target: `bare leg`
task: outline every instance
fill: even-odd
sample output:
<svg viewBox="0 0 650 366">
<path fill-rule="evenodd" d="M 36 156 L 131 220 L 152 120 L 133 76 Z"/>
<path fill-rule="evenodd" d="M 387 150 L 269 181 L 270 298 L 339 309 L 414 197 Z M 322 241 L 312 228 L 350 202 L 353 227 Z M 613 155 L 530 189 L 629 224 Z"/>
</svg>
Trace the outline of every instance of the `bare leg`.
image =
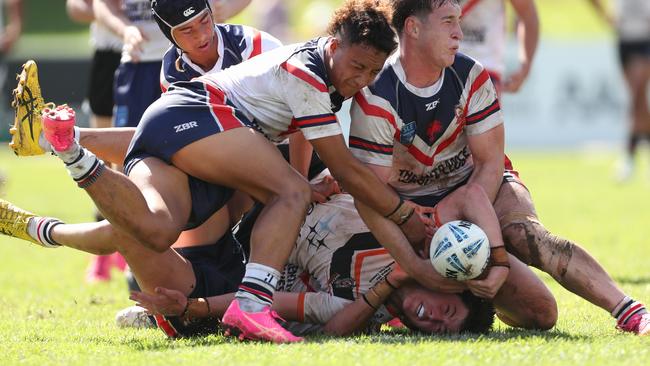
<svg viewBox="0 0 650 366">
<path fill-rule="evenodd" d="M 82 224 L 65 224 L 54 227 L 51 235 L 59 244 L 82 251 L 95 254 L 109 254 L 116 251 L 123 255 L 142 288 L 146 292 L 153 292 L 154 287 L 161 286 L 177 289 L 187 295 L 191 292 L 195 284 L 195 279 L 191 264 L 173 250 L 169 249 L 161 253 L 156 252 L 146 248 L 129 236 L 117 230 L 106 221 Z"/>
<path fill-rule="evenodd" d="M 511 326 L 532 329 L 539 329 L 546 330 L 552 328 L 556 323 L 558 314 L 556 301 L 550 291 L 538 277 L 524 264 L 511 254 L 509 262 L 511 266 L 508 278 L 499 291 L 493 301 L 499 317 L 503 322 Z"/>
<path fill-rule="evenodd" d="M 647 90 L 650 79 L 650 58 L 638 57 L 632 57 L 625 66 L 624 73 L 630 96 L 631 103 L 630 108 L 630 113 L 632 122 L 631 135 L 639 137 L 650 135 L 650 112 L 648 104 L 648 97 Z M 630 154 L 634 154 L 634 150 L 637 146 L 633 146 L 629 152 Z"/>
<path fill-rule="evenodd" d="M 281 272 L 295 242 L 308 205 L 311 197 L 311 190 L 305 179 L 296 173 L 284 160 L 278 150 L 259 134 L 247 128 L 238 128 L 204 138 L 185 147 L 176 153 L 172 160 L 174 165 L 191 175 L 203 180 L 236 188 L 250 195 L 266 205 L 254 226 L 251 236 L 251 262 L 262 263 Z"/>
<path fill-rule="evenodd" d="M 522 185 L 515 183 L 505 183 L 501 187 L 495 203 L 495 209 L 500 218 L 503 235 L 508 251 L 525 263 L 535 267 L 549 274 L 565 288 L 592 303 L 610 312 L 625 296 L 621 290 L 603 268 L 585 250 L 575 243 L 556 236 L 547 231 L 538 220 L 535 211 L 529 192 Z"/>
</svg>

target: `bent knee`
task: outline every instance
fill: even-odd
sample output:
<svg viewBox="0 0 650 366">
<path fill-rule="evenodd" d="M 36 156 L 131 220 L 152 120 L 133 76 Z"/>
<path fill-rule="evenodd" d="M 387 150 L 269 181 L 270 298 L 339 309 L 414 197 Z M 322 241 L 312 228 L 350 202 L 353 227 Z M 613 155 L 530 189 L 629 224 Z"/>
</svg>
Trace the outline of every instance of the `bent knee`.
<svg viewBox="0 0 650 366">
<path fill-rule="evenodd" d="M 278 193 L 276 198 L 282 201 L 285 201 L 289 203 L 304 206 L 308 205 L 311 201 L 312 190 L 309 184 L 305 180 L 299 179 L 294 179 L 291 183 L 286 186 Z"/>
<path fill-rule="evenodd" d="M 165 227 L 157 226 L 140 231 L 137 235 L 134 236 L 138 243 L 149 249 L 159 253 L 164 252 L 170 248 L 178 238 L 180 234 L 180 231 Z"/>
<path fill-rule="evenodd" d="M 542 330 L 548 330 L 552 328 L 556 325 L 558 317 L 558 312 L 557 305 L 554 299 L 552 298 L 546 301 L 543 305 L 530 307 L 534 313 L 532 317 L 533 321 L 532 324 L 532 328 Z"/>
</svg>

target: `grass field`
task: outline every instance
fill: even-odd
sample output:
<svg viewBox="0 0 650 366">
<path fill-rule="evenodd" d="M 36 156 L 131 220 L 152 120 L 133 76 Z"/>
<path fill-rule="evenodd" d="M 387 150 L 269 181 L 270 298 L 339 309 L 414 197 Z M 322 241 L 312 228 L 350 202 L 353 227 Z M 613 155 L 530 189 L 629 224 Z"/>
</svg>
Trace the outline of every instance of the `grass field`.
<svg viewBox="0 0 650 366">
<path fill-rule="evenodd" d="M 0 240 L 0 257 L 4 262 L 0 274 L 0 339 L 2 346 L 0 365 L 24 364 L 107 365 L 134 364 L 161 365 L 179 364 L 276 365 L 490 365 L 522 364 L 547 365 L 628 365 L 649 364 L 650 337 L 642 338 L 617 332 L 609 315 L 561 288 L 546 275 L 541 275 L 558 300 L 560 315 L 557 326 L 549 332 L 516 331 L 500 323 L 490 335 L 478 337 L 458 336 L 429 338 L 388 331 L 378 335 L 338 339 L 321 337 L 309 338 L 305 344 L 280 346 L 257 343 L 243 343 L 217 336 L 169 342 L 159 330 L 120 330 L 113 325 L 115 311 L 130 304 L 121 277 L 109 284 L 84 285 L 83 278 L 88 255 L 67 249 L 48 250 L 2 236 Z M 511 155 L 535 198 L 540 217 L 551 230 L 581 243 L 603 264 L 630 295 L 650 303 L 650 282 L 648 233 L 650 192 L 647 170 L 628 185 L 617 185 L 610 179 L 614 155 L 574 153 L 515 153 Z M 92 203 L 69 179 L 59 161 L 55 157 L 16 158 L 4 147 L 0 151 L 0 168 L 8 178 L 3 197 L 40 214 L 56 216 L 68 222 L 80 222 L 92 218 Z"/>
</svg>

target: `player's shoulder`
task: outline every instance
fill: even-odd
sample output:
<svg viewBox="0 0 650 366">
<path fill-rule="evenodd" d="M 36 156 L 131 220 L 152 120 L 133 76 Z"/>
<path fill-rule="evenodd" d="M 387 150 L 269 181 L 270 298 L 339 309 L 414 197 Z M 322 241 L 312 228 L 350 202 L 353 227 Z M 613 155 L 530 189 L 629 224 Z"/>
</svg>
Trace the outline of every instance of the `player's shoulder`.
<svg viewBox="0 0 650 366">
<path fill-rule="evenodd" d="M 454 72 L 457 77 L 464 83 L 466 82 L 468 78 L 472 77 L 481 73 L 484 69 L 483 65 L 478 61 L 470 56 L 459 52 L 456 54 L 455 59 L 449 70 Z"/>
<path fill-rule="evenodd" d="M 297 75 L 307 74 L 318 79 L 318 84 L 322 84 L 326 91 L 330 84 L 324 60 L 324 46 L 327 41 L 325 37 L 316 38 L 304 43 L 287 46 L 290 50 L 282 67 L 287 68 L 288 71 Z M 290 71 L 292 70 L 300 70 L 296 72 Z M 285 66 L 290 65 L 290 69 Z"/>
</svg>

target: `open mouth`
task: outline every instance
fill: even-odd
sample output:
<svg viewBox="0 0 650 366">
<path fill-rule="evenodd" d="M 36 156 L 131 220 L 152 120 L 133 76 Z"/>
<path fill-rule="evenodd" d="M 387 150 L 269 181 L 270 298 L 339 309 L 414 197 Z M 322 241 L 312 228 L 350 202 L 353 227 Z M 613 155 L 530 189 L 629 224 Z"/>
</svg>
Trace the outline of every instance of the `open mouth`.
<svg viewBox="0 0 650 366">
<path fill-rule="evenodd" d="M 422 303 L 417 307 L 416 311 L 416 315 L 418 319 L 422 319 L 423 318 L 425 313 L 425 309 L 423 303 Z"/>
</svg>

